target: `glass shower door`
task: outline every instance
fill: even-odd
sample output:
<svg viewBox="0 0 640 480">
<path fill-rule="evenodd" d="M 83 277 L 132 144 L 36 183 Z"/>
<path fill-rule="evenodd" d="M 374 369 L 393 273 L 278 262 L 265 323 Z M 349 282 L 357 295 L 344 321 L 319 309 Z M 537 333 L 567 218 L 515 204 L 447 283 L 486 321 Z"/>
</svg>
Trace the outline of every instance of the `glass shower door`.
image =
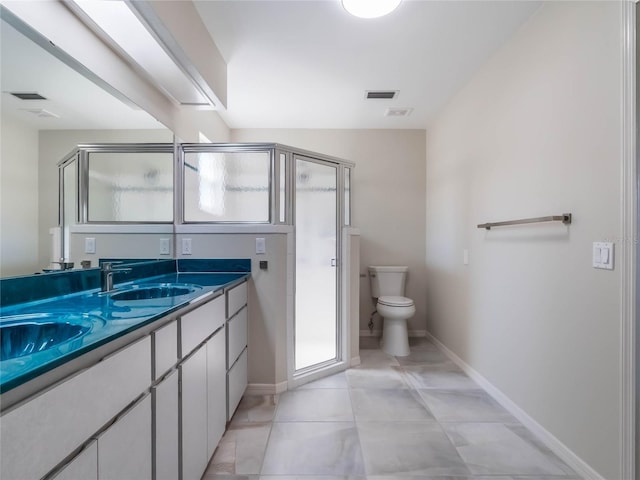
<svg viewBox="0 0 640 480">
<path fill-rule="evenodd" d="M 330 363 L 338 359 L 339 334 L 337 308 L 337 246 L 337 169 L 335 165 L 321 163 L 300 157 L 295 157 L 295 238 L 296 258 L 294 351 L 296 372 L 319 365 Z"/>
</svg>

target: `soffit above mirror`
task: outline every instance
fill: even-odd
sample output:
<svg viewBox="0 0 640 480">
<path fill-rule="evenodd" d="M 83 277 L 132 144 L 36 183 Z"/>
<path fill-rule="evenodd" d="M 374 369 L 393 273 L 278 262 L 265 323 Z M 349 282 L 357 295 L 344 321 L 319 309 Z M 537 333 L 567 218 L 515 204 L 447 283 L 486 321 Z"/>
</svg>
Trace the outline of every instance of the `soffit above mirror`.
<svg viewBox="0 0 640 480">
<path fill-rule="evenodd" d="M 124 103 L 73 69 L 44 49 L 4 20 L 0 24 L 0 69 L 1 104 L 2 114 L 17 119 L 33 128 L 40 130 L 79 129 L 162 129 L 167 128 L 148 114 L 131 104 Z M 31 93 L 39 93 L 46 100 L 22 100 L 14 96 L 10 92 Z"/>
</svg>

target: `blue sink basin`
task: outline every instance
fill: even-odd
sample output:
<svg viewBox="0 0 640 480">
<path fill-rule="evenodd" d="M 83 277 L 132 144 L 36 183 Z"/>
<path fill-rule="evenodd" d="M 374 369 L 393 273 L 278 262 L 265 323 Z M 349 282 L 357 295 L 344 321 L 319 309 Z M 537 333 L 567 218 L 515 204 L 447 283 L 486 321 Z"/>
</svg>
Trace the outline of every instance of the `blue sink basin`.
<svg viewBox="0 0 640 480">
<path fill-rule="evenodd" d="M 57 313 L 53 314 L 42 313 L 44 314 L 29 314 L 4 317 L 0 318 L 0 361 L 22 357 L 51 349 L 80 338 L 99 326 L 105 323 L 101 318 L 90 315 Z"/>
<path fill-rule="evenodd" d="M 145 300 L 164 299 L 182 296 L 193 293 L 203 287 L 191 284 L 180 284 L 166 283 L 164 284 L 156 284 L 135 286 L 127 290 L 111 294 L 110 297 L 113 301 L 136 301 Z"/>
</svg>

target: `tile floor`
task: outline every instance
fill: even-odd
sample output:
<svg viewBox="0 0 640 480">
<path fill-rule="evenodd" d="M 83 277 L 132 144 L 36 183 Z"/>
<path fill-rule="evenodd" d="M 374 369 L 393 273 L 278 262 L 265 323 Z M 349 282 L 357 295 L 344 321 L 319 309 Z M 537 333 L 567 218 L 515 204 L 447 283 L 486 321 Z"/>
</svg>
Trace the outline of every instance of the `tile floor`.
<svg viewBox="0 0 640 480">
<path fill-rule="evenodd" d="M 361 339 L 361 366 L 303 386 L 276 396 L 244 397 L 202 479 L 218 480 L 392 480 L 401 477 L 440 480 L 562 480 L 579 478 L 566 464 L 535 439 L 532 434 L 489 396 L 433 345 L 424 339 L 414 340 L 410 357 L 392 357 L 377 349 L 369 339 Z"/>
</svg>

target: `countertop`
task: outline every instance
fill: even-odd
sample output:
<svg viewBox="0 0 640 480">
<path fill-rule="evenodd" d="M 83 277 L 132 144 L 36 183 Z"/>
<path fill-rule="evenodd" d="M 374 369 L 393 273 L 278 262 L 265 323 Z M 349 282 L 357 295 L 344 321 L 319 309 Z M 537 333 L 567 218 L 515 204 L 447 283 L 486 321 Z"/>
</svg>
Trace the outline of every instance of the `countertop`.
<svg viewBox="0 0 640 480">
<path fill-rule="evenodd" d="M 77 338 L 39 352 L 0 361 L 0 393 L 4 393 L 82 355 L 184 308 L 201 301 L 208 297 L 212 298 L 248 278 L 250 273 L 183 272 L 151 276 L 117 284 L 116 291 L 102 294 L 98 288 L 26 302 L 0 308 L 0 325 L 7 325 L 18 320 L 40 319 L 41 321 L 51 317 L 53 322 L 65 322 L 65 318 L 84 322 L 90 330 Z M 190 284 L 195 291 L 182 295 L 154 299 L 136 300 L 115 300 L 110 297 L 115 293 L 155 284 Z M 5 339 L 0 339 L 4 348 Z"/>
</svg>

